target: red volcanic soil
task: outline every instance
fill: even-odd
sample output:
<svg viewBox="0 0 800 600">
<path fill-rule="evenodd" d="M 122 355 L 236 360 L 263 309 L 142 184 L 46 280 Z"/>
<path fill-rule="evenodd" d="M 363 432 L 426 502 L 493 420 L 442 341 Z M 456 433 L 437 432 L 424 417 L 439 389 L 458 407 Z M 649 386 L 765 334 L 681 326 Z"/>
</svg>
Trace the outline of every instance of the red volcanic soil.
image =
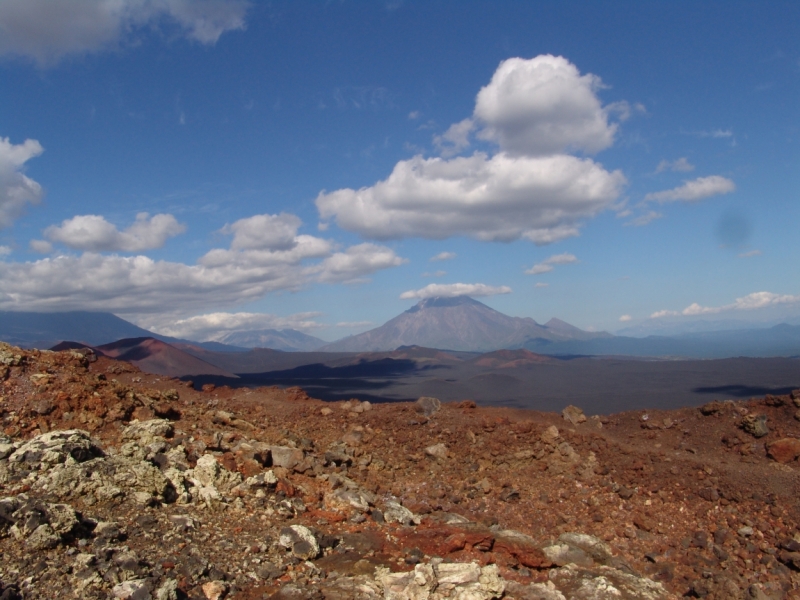
<svg viewBox="0 0 800 600">
<path fill-rule="evenodd" d="M 234 389 L 207 385 L 200 391 L 168 377 L 144 373 L 130 364 L 83 351 L 29 352 L 0 343 L 0 597 L 38 599 L 58 597 L 289 599 L 469 598 L 515 600 L 561 598 L 670 599 L 686 596 L 717 600 L 798 600 L 800 591 L 800 391 L 733 402 L 722 397 L 699 408 L 640 410 L 589 418 L 574 408 L 561 414 L 422 399 L 415 403 L 321 402 L 297 388 Z M 449 595 L 445 577 L 461 585 L 453 573 L 458 564 L 474 570 L 458 575 L 483 586 L 493 571 L 503 578 L 505 589 L 483 587 L 472 595 Z M 441 584 L 434 594 L 390 594 L 379 585 L 414 570 L 407 586 L 424 585 L 437 572 Z M 167 351 L 158 344 L 141 342 L 102 349 L 143 360 Z M 319 546 L 292 537 L 301 530 Z M 67 442 L 52 438 L 69 429 Z"/>
<path fill-rule="evenodd" d="M 229 377 L 237 376 L 202 360 L 182 350 L 153 338 L 130 338 L 96 347 L 100 352 L 109 357 L 122 361 L 128 362 L 149 373 L 171 376 L 210 375 Z"/>
</svg>

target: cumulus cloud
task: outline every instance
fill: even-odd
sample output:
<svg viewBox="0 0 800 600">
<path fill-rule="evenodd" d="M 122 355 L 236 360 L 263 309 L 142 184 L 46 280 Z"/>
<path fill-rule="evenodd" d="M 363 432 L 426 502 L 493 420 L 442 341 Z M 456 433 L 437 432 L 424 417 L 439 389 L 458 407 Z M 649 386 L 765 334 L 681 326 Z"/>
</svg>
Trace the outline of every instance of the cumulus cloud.
<svg viewBox="0 0 800 600">
<path fill-rule="evenodd" d="M 45 240 L 39 240 L 35 239 L 29 241 L 29 246 L 31 250 L 37 253 L 43 254 L 47 254 L 52 253 L 54 249 L 52 244 Z"/>
<path fill-rule="evenodd" d="M 240 312 L 236 313 L 222 312 L 215 312 L 177 320 L 168 324 L 154 326 L 154 330 L 162 335 L 202 341 L 220 341 L 230 332 L 264 329 L 284 329 L 311 330 L 324 326 L 314 320 L 322 314 L 318 312 L 300 313 L 284 317 L 263 313 L 256 313 Z"/>
<path fill-rule="evenodd" d="M 409 261 L 396 255 L 390 248 L 369 243 L 364 243 L 352 246 L 343 252 L 338 252 L 325 259 L 321 265 L 318 280 L 327 283 L 349 283 L 363 280 L 363 277 L 380 270 L 401 265 Z"/>
<path fill-rule="evenodd" d="M 621 322 L 628 322 L 632 320 L 632 316 L 626 314 L 621 316 L 620 315 L 619 320 Z"/>
<path fill-rule="evenodd" d="M 178 222 L 172 214 L 159 214 L 152 216 L 144 212 L 138 214 L 134 223 L 122 232 L 100 215 L 81 215 L 66 220 L 59 226 L 50 226 L 43 232 L 49 242 L 65 244 L 69 248 L 94 252 L 108 251 L 131 252 L 138 252 L 162 247 L 168 239 L 184 232 L 186 227 Z M 34 250 L 48 252 L 47 246 L 35 240 L 36 246 L 31 245 Z"/>
<path fill-rule="evenodd" d="M 775 294 L 771 292 L 764 291 L 760 292 L 755 292 L 736 299 L 733 303 L 716 307 L 711 307 L 703 306 L 698 303 L 693 303 L 681 311 L 676 311 L 664 310 L 653 313 L 650 318 L 659 318 L 669 316 L 693 316 L 715 314 L 736 310 L 755 310 L 783 304 L 791 304 L 800 302 L 800 295 Z"/>
<path fill-rule="evenodd" d="M 44 150 L 38 141 L 30 139 L 25 140 L 22 144 L 12 144 L 9 138 L 0 138 L 0 229 L 8 227 L 20 215 L 27 204 L 35 204 L 39 202 L 43 195 L 42 187 L 35 181 L 26 176 L 23 171 L 26 162 L 32 158 L 39 156 Z"/>
<path fill-rule="evenodd" d="M 620 171 L 607 171 L 598 162 L 568 154 L 573 151 L 597 152 L 613 144 L 617 124 L 609 121 L 609 113 L 622 114 L 620 102 L 604 108 L 595 93 L 602 83 L 594 74 L 583 75 L 565 58 L 546 55 L 530 59 L 512 58 L 501 63 L 489 84 L 479 91 L 473 115 L 451 126 L 445 133 L 433 139 L 443 157 L 425 159 L 421 154 L 397 163 L 389 177 L 369 187 L 321 192 L 315 201 L 322 220 L 334 219 L 340 227 L 376 240 L 420 237 L 438 240 L 462 234 L 483 241 L 512 241 L 522 237 L 542 246 L 579 234 L 580 223 L 613 206 L 627 180 Z M 498 144 L 497 153 L 474 152 L 471 156 L 453 157 L 469 145 L 469 133 L 477 128 L 479 138 Z"/>
<path fill-rule="evenodd" d="M 653 312 L 650 316 L 651 319 L 655 319 L 673 316 L 677 316 L 680 314 L 678 311 L 664 310 Z"/>
<path fill-rule="evenodd" d="M 289 250 L 296 244 L 297 231 L 301 224 L 301 220 L 295 215 L 283 213 L 277 215 L 262 214 L 239 220 L 232 224 L 225 225 L 222 229 L 222 233 L 234 236 L 230 247 L 238 250 L 248 249 Z"/>
<path fill-rule="evenodd" d="M 450 126 L 444 134 L 434 136 L 432 141 L 442 157 L 447 158 L 458 154 L 470 146 L 469 135 L 474 128 L 474 124 L 473 120 L 468 118 L 461 121 Z"/>
<path fill-rule="evenodd" d="M 489 84 L 479 91 L 473 116 L 483 124 L 483 129 L 477 134 L 480 138 L 498 143 L 501 148 L 514 155 L 541 156 L 577 150 L 595 153 L 612 145 L 617 128 L 616 124 L 609 122 L 607 110 L 603 108 L 596 92 L 602 85 L 600 78 L 591 74 L 581 75 L 576 66 L 561 56 L 541 55 L 531 59 L 513 58 L 503 61 L 495 72 Z"/>
<path fill-rule="evenodd" d="M 450 159 L 414 157 L 397 163 L 389 177 L 373 186 L 359 189 L 342 189 L 329 193 L 321 192 L 315 201 L 322 219 L 335 219 L 339 226 L 370 238 L 383 240 L 410 237 L 441 239 L 457 235 L 468 235 L 482 241 L 511 241 L 523 237 L 541 245 L 577 235 L 577 223 L 613 206 L 626 180 L 620 171 L 608 172 L 592 160 L 565 155 L 542 157 L 513 157 L 502 152 L 491 157 L 479 152 L 471 156 Z"/>
<path fill-rule="evenodd" d="M 525 271 L 526 274 L 535 275 L 541 274 L 553 271 L 556 265 L 562 265 L 575 263 L 579 261 L 575 255 L 568 253 L 556 254 L 526 270 Z"/>
<path fill-rule="evenodd" d="M 214 44 L 225 31 L 244 29 L 248 2 L 243 0 L 4 0 L 0 4 L 0 54 L 21 56 L 32 59 L 42 66 L 54 64 L 67 55 L 79 55 L 116 47 L 127 40 L 135 44 L 135 32 L 165 24 L 176 27 L 188 38 L 204 44 Z"/>
<path fill-rule="evenodd" d="M 0 262 L 0 309 L 53 310 L 101 310 L 130 315 L 153 313 L 167 313 L 180 316 L 260 298 L 271 292 L 299 289 L 314 282 L 334 283 L 366 277 L 378 270 L 398 265 L 405 261 L 388 248 L 372 244 L 363 244 L 338 251 L 330 241 L 308 235 L 297 235 L 291 248 L 283 249 L 257 248 L 218 248 L 210 250 L 193 265 L 168 261 L 156 261 L 146 256 L 103 255 L 88 251 L 78 256 L 59 255 L 30 262 Z"/>
<path fill-rule="evenodd" d="M 661 160 L 656 169 L 656 173 L 660 173 L 665 171 L 682 172 L 689 172 L 694 170 L 696 168 L 684 157 L 682 157 L 673 161 Z"/>
<path fill-rule="evenodd" d="M 512 293 L 511 287 L 505 286 L 489 286 L 481 283 L 475 284 L 456 283 L 452 284 L 430 284 L 418 290 L 410 290 L 402 293 L 400 299 L 422 299 L 436 297 L 477 296 L 480 297 Z"/>
<path fill-rule="evenodd" d="M 455 259 L 457 255 L 455 252 L 443 251 L 429 259 L 429 262 L 442 261 Z"/>
<path fill-rule="evenodd" d="M 722 176 L 713 175 L 713 176 L 702 177 L 689 181 L 685 181 L 683 185 L 677 187 L 669 190 L 648 193 L 644 198 L 645 202 L 654 201 L 661 203 L 677 201 L 687 201 L 692 202 L 701 200 L 716 195 L 731 193 L 736 189 L 734 182 Z"/>
</svg>

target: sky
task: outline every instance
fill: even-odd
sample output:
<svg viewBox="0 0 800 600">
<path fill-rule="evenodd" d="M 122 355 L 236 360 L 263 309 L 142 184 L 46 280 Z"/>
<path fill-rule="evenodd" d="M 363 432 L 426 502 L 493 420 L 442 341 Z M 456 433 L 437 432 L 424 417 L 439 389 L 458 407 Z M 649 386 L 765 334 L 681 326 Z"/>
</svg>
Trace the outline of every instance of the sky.
<svg viewBox="0 0 800 600">
<path fill-rule="evenodd" d="M 505 313 L 545 322 L 553 316 L 592 331 L 672 331 L 698 320 L 762 324 L 800 321 L 800 11 L 799 2 L 638 2 L 346 1 L 248 2 L 241 0 L 5 0 L 0 3 L 0 310 L 103 310 L 160 333 L 204 341 L 241 329 L 294 328 L 330 341 L 378 326 L 425 297 L 468 294 Z"/>
</svg>

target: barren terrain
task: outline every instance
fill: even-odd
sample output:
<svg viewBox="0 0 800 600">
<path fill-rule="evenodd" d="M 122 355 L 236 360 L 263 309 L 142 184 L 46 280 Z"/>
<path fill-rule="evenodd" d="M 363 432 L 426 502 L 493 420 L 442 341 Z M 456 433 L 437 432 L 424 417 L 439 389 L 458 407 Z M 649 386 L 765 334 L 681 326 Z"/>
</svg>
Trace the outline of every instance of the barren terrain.
<svg viewBox="0 0 800 600">
<path fill-rule="evenodd" d="M 205 387 L 200 391 L 183 381 L 141 372 L 133 366 L 87 351 L 25 351 L 2 344 L 0 355 L 2 437 L 0 448 L 0 598 L 311 598 L 470 599 L 649 598 L 800 599 L 800 391 L 743 400 L 714 395 L 700 408 L 631 411 L 597 417 L 572 406 L 559 414 L 422 398 L 416 402 L 373 404 L 358 399 L 327 403 L 310 397 L 302 389 Z"/>
</svg>

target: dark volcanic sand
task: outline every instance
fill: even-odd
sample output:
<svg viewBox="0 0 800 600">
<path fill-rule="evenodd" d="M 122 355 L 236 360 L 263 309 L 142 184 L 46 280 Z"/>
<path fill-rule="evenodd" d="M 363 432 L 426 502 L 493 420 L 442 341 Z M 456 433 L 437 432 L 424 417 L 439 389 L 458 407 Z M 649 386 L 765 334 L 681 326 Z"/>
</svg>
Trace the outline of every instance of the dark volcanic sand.
<svg viewBox="0 0 800 600">
<path fill-rule="evenodd" d="M 483 368 L 470 361 L 434 362 L 428 363 L 405 359 L 385 359 L 357 364 L 341 365 L 341 355 L 325 364 L 303 364 L 303 353 L 284 356 L 283 370 L 256 374 L 241 374 L 238 380 L 210 377 L 192 377 L 196 385 L 210 382 L 233 387 L 256 387 L 265 385 L 300 386 L 312 396 L 326 400 L 339 400 L 353 397 L 374 402 L 409 400 L 428 395 L 447 401 L 471 399 L 482 405 L 517 407 L 539 410 L 560 410 L 571 403 L 580 406 L 589 414 L 604 414 L 637 409 L 671 409 L 684 406 L 696 406 L 715 399 L 740 399 L 767 394 L 784 394 L 800 386 L 800 358 L 737 358 L 714 360 L 632 360 L 616 358 L 593 358 L 549 359 L 545 362 L 505 368 Z M 300 366 L 289 368 L 284 363 L 292 357 Z"/>
</svg>

